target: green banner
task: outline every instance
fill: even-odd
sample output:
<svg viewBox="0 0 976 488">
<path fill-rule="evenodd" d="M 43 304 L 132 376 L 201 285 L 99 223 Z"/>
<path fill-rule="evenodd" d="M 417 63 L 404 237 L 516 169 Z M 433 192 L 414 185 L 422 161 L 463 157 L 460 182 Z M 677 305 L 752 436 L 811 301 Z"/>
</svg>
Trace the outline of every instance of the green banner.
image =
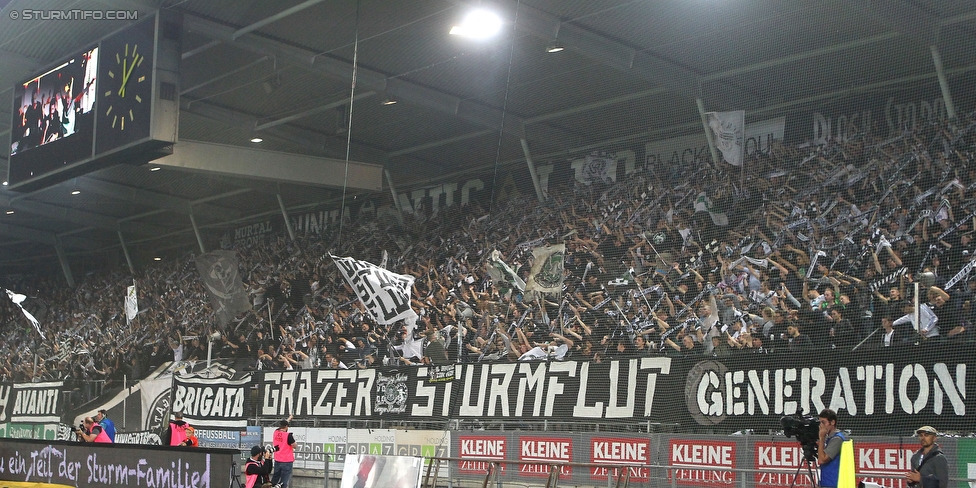
<svg viewBox="0 0 976 488">
<path fill-rule="evenodd" d="M 958 466 L 956 475 L 960 478 L 976 479 L 976 439 L 959 438 L 956 445 L 957 453 L 956 457 Z M 976 487 L 976 482 L 970 482 L 968 487 Z M 967 486 L 964 483 L 960 483 L 960 488 Z"/>
</svg>

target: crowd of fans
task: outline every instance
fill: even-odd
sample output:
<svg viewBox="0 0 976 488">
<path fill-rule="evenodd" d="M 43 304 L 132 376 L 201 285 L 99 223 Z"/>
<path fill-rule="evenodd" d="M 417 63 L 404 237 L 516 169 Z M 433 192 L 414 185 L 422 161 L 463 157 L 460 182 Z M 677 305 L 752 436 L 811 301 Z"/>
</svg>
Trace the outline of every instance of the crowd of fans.
<svg viewBox="0 0 976 488">
<path fill-rule="evenodd" d="M 237 369 L 357 368 L 371 365 L 565 359 L 598 361 L 648 355 L 709 356 L 864 348 L 948 347 L 973 341 L 975 275 L 964 272 L 973 252 L 976 173 L 973 117 L 950 124 L 934 124 L 881 139 L 861 134 L 848 140 L 788 147 L 779 144 L 747 158 L 745 174 L 724 163 L 647 168 L 614 181 L 575 182 L 551 189 L 544 205 L 527 196 L 405 214 L 402 223 L 363 218 L 345 224 L 339 240 L 336 225 L 323 235 L 299 236 L 294 242 L 281 234 L 237 251 L 243 283 L 253 308 L 225 326 L 219 326 L 190 254 L 180 261 L 148 268 L 135 277 L 140 313 L 127 324 L 121 300 L 134 278 L 122 269 L 91 275 L 71 290 L 53 276 L 7 284 L 32 297 L 25 303 L 40 320 L 43 340 L 9 301 L 0 299 L 0 319 L 6 339 L 1 346 L 0 381 L 54 378 L 106 381 L 109 385 L 138 379 L 168 361 L 206 361 L 210 345 L 213 357 L 232 362 Z M 367 313 L 329 258 L 330 253 L 380 264 L 394 272 L 415 276 L 411 307 L 421 316 L 416 324 L 380 325 Z M 566 243 L 563 293 L 542 295 L 521 290 L 514 280 L 493 281 L 485 269 L 493 250 L 524 280 L 528 277 L 533 246 Z M 914 285 L 921 283 L 919 318 L 913 317 Z"/>
</svg>

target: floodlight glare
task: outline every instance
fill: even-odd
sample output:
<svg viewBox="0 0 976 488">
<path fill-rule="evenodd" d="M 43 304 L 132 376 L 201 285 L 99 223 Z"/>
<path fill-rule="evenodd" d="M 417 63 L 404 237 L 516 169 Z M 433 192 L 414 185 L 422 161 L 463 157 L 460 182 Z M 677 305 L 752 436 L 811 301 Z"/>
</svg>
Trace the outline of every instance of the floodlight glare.
<svg viewBox="0 0 976 488">
<path fill-rule="evenodd" d="M 495 14 L 486 10 L 475 10 L 468 14 L 464 19 L 460 25 L 454 26 L 450 29 L 450 34 L 462 36 L 477 39 L 485 39 L 493 36 L 499 32 L 502 23 L 500 18 Z"/>
</svg>

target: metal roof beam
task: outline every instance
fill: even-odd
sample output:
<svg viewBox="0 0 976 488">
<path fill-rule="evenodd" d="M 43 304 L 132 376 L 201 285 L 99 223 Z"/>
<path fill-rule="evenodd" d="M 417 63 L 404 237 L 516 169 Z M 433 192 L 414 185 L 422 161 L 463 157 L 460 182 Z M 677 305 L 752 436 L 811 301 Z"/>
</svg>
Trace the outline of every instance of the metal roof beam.
<svg viewBox="0 0 976 488">
<path fill-rule="evenodd" d="M 57 243 L 58 236 L 52 233 L 26 227 L 15 225 L 0 223 L 0 235 L 4 235 L 16 238 L 24 239 L 25 241 L 38 243 L 53 246 Z M 89 251 L 100 249 L 103 247 L 98 243 L 88 239 L 76 237 L 70 237 L 66 239 L 63 236 L 61 239 L 62 243 L 73 248 L 77 248 Z"/>
<path fill-rule="evenodd" d="M 691 100 L 700 98 L 700 76 L 686 67 L 648 52 L 639 50 L 571 23 L 567 23 L 553 15 L 523 3 L 518 6 L 518 20 L 516 28 L 543 40 L 550 41 L 558 34 L 559 41 L 562 45 L 598 62 L 621 71 L 630 72 L 644 79 L 662 86 Z M 733 108 L 733 101 L 727 95 L 718 92 L 709 94 L 709 105 L 727 108 Z M 736 104 L 741 105 L 745 100 L 735 100 Z M 460 1 L 464 5 L 470 2 Z M 740 93 L 739 98 L 746 95 Z"/>
<path fill-rule="evenodd" d="M 520 119 L 508 113 L 502 125 L 502 110 L 491 107 L 398 78 L 390 78 L 384 74 L 361 66 L 356 69 L 357 84 L 365 89 L 395 96 L 398 100 L 433 109 L 443 113 L 455 116 L 479 126 L 500 129 L 517 137 L 524 137 L 524 125 Z M 183 17 L 186 30 L 208 37 L 237 45 L 254 52 L 290 61 L 306 69 L 326 75 L 342 81 L 351 82 L 353 67 L 349 62 L 320 54 L 313 51 L 256 35 L 252 33 L 235 38 L 232 27 L 188 14 Z M 553 127 L 551 133 L 562 133 L 567 139 L 567 143 L 576 137 L 572 134 Z"/>
<path fill-rule="evenodd" d="M 233 39 L 236 39 L 248 33 L 270 24 L 320 3 L 325 0 L 307 0 L 307 1 L 284 10 L 275 14 L 253 23 L 234 32 Z"/>
<path fill-rule="evenodd" d="M 154 225 L 130 223 L 122 224 L 115 218 L 103 215 L 55 205 L 34 200 L 25 199 L 29 194 L 13 198 L 0 194 L 0 206 L 8 207 L 25 213 L 57 219 L 73 223 L 89 224 L 100 229 L 130 232 L 149 235 L 162 233 L 163 229 Z"/>
<path fill-rule="evenodd" d="M 852 2 L 854 8 L 862 10 L 867 16 L 876 18 L 901 33 L 918 39 L 926 45 L 935 44 L 940 24 L 940 19 L 926 11 L 914 5 L 898 0 L 869 0 L 865 2 Z"/>
<path fill-rule="evenodd" d="M 188 216 L 192 212 L 199 216 L 205 216 L 225 220 L 233 220 L 239 217 L 239 211 L 207 205 L 194 205 L 191 201 L 170 195 L 127 186 L 116 183 L 85 177 L 80 177 L 72 180 L 72 185 L 80 190 L 141 205 L 150 206 Z"/>
<path fill-rule="evenodd" d="M 345 187 L 371 191 L 382 191 L 382 166 L 373 164 L 255 149 L 183 140 L 173 148 L 173 154 L 154 160 L 152 164 L 182 170 L 242 176 L 250 178 L 327 187 Z"/>
</svg>

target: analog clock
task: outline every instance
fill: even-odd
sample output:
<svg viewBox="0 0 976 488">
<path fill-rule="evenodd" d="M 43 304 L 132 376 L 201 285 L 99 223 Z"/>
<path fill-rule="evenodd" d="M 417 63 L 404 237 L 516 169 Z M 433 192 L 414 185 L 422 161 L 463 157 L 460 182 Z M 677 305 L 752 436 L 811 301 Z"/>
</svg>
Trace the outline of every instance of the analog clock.
<svg viewBox="0 0 976 488">
<path fill-rule="evenodd" d="M 108 122 L 108 126 L 115 130 L 124 131 L 127 124 L 132 128 L 137 117 L 147 117 L 149 112 L 142 107 L 150 104 L 151 84 L 151 64 L 146 62 L 146 55 L 139 52 L 140 45 L 127 43 L 122 50 L 111 53 L 106 61 L 110 64 L 106 74 L 110 78 L 105 82 L 106 88 L 103 97 L 104 116 Z M 141 46 L 145 50 L 150 46 Z"/>
<path fill-rule="evenodd" d="M 154 39 L 153 22 L 144 22 L 106 38 L 101 41 L 97 85 L 95 152 L 97 156 L 149 138 L 150 131 L 154 83 Z"/>
</svg>

